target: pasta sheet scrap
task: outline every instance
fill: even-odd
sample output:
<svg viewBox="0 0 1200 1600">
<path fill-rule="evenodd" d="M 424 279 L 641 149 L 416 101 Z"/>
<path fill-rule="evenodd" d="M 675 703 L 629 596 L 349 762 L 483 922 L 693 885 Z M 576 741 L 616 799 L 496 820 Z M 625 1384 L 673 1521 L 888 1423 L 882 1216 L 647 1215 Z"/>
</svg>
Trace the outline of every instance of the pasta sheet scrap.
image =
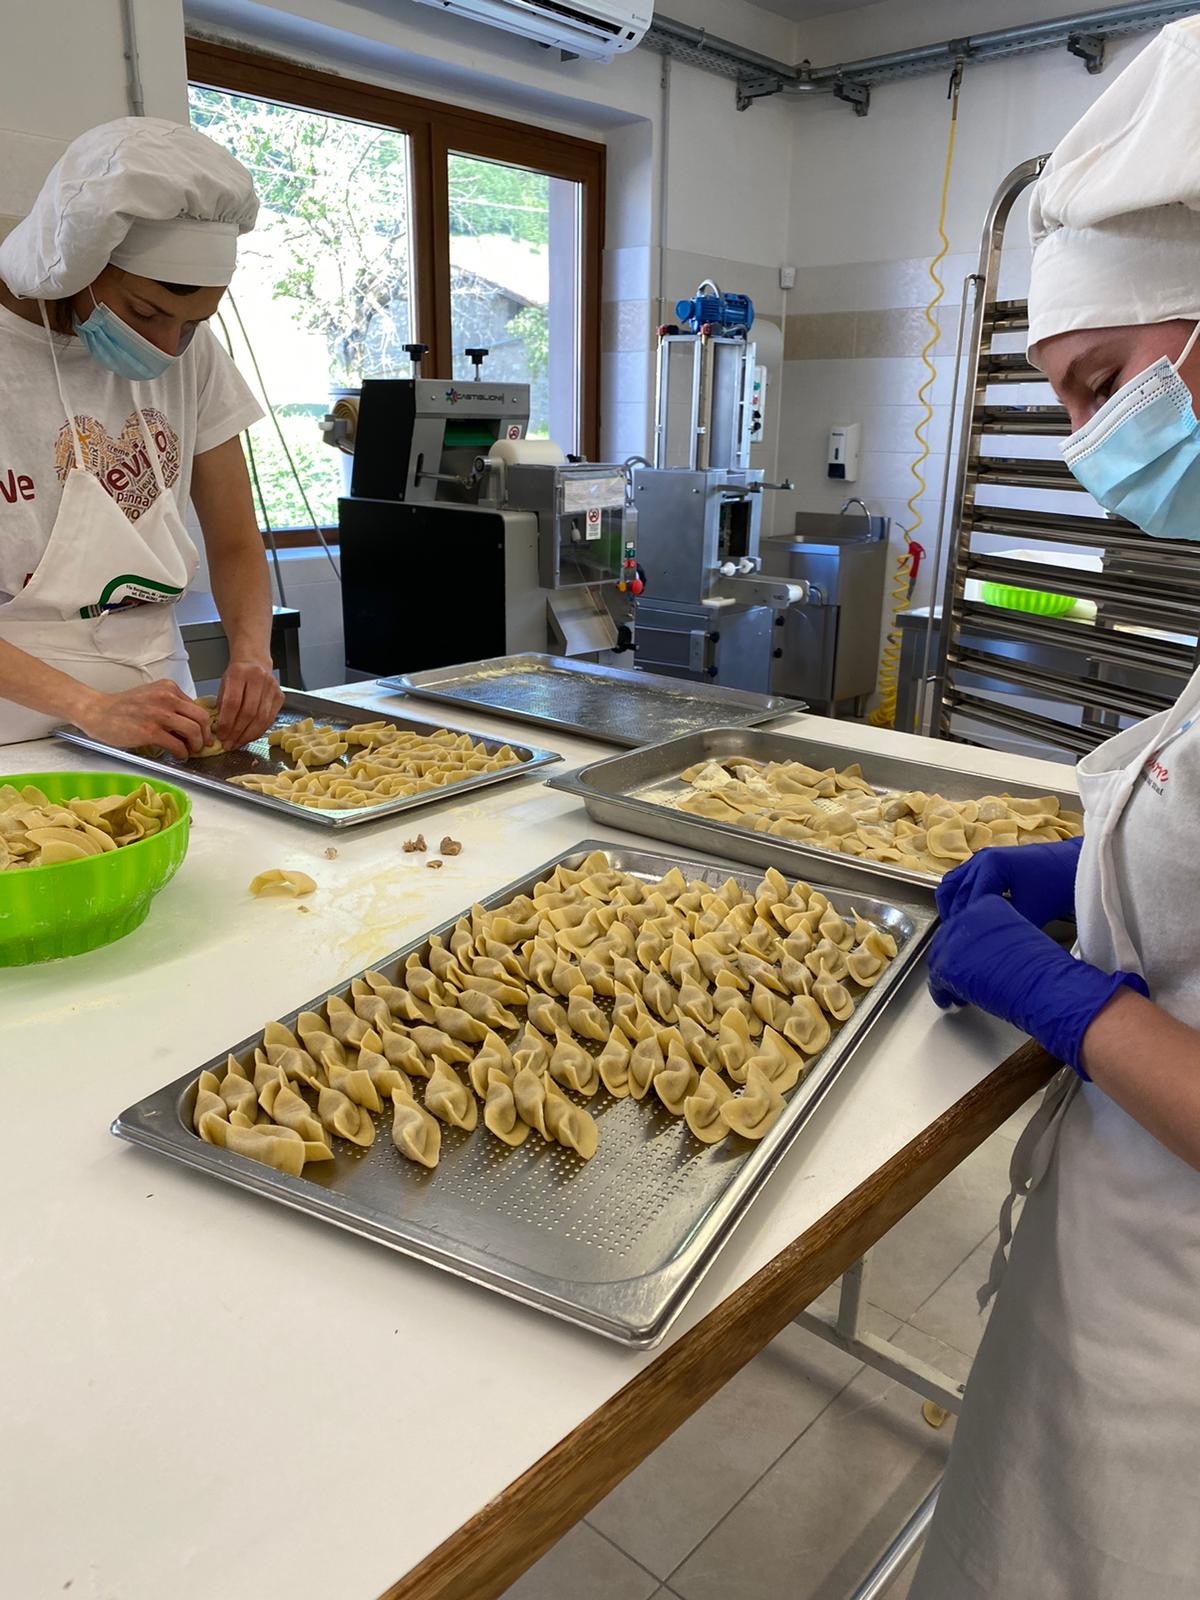
<svg viewBox="0 0 1200 1600">
<path fill-rule="evenodd" d="M 11 784 L 0 785 L 0 871 L 54 865 L 106 853 L 159 833 L 178 820 L 179 812 L 173 797 L 144 783 L 131 793 L 74 798 L 62 803 L 52 801 L 38 788 L 30 784 L 19 790 Z"/>
</svg>

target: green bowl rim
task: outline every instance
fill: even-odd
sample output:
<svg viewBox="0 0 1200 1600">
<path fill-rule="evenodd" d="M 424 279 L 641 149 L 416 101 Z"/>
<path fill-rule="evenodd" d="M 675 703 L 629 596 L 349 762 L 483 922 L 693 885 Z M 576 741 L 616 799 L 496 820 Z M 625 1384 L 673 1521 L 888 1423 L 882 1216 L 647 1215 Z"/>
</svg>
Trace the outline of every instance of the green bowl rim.
<svg viewBox="0 0 1200 1600">
<path fill-rule="evenodd" d="M 174 822 L 155 834 L 119 848 L 120 853 L 169 837 L 174 830 L 190 822 L 192 806 L 190 796 L 179 787 L 164 780 L 149 776 L 139 777 L 132 773 L 100 772 L 45 771 L 40 773 L 16 774 L 0 774 L 0 785 L 23 786 L 28 783 L 36 786 L 39 778 L 80 777 L 112 778 L 124 782 L 134 779 L 136 783 L 146 782 L 158 792 L 168 792 L 175 798 L 180 813 Z M 83 866 L 90 861 L 96 861 L 113 852 L 103 852 L 101 856 L 92 856 L 78 860 L 54 863 L 17 870 L 40 873 Z M 0 874 L 1 884 L 7 874 Z"/>
<path fill-rule="evenodd" d="M 1047 591 L 1030 587 L 1026 585 L 1001 583 L 994 580 L 983 580 L 981 590 L 985 603 L 1003 605 L 1007 608 L 1022 609 L 1019 605 L 1012 605 L 998 599 L 988 600 L 988 590 L 992 591 L 993 595 L 1008 594 L 1026 594 L 1051 601 L 1056 604 L 1065 603 L 1068 608 L 1079 603 L 1078 597 L 1065 596 L 1055 591 Z"/>
</svg>

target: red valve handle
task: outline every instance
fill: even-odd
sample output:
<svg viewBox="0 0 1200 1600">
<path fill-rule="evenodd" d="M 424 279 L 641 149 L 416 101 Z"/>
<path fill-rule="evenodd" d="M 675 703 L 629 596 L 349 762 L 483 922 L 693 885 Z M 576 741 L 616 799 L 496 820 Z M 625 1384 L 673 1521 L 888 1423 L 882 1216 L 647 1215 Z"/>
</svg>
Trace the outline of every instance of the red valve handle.
<svg viewBox="0 0 1200 1600">
<path fill-rule="evenodd" d="M 910 540 L 908 548 L 908 552 L 911 558 L 910 585 L 915 585 L 918 575 L 920 566 L 927 553 L 924 547 L 918 541 Z"/>
</svg>

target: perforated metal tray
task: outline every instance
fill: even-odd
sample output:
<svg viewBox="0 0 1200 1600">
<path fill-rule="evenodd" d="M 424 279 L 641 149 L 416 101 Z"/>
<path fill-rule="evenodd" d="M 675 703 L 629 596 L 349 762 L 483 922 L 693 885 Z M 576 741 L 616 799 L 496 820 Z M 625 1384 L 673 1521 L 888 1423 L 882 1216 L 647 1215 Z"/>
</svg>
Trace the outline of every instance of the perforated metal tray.
<svg viewBox="0 0 1200 1600">
<path fill-rule="evenodd" d="M 519 763 L 412 796 L 385 800 L 373 806 L 338 810 L 316 810 L 228 782 L 232 777 L 251 773 L 274 775 L 293 764 L 280 750 L 268 746 L 266 734 L 246 747 L 209 757 L 182 760 L 163 753 L 147 755 L 114 747 L 92 739 L 73 727 L 56 728 L 56 737 L 104 755 L 121 764 L 143 768 L 169 780 L 213 791 L 227 798 L 281 812 L 326 829 L 346 829 L 437 803 L 481 787 L 515 779 L 563 759 L 554 752 L 462 728 L 453 731 L 466 732 L 493 754 L 506 743 L 520 759 Z M 338 729 L 365 722 L 384 721 L 399 729 L 424 734 L 436 732 L 440 724 L 379 712 L 376 708 L 360 706 L 284 688 L 284 704 L 274 726 L 283 726 L 309 717 Z"/>
<path fill-rule="evenodd" d="M 678 775 L 694 764 L 740 757 L 765 762 L 802 762 L 819 770 L 860 762 L 865 779 L 883 795 L 919 790 L 960 802 L 999 792 L 1029 798 L 1052 794 L 1064 809 L 1079 809 L 1079 795 L 1016 783 L 901 757 L 878 754 L 770 730 L 723 727 L 649 745 L 634 752 L 613 756 L 547 780 L 548 786 L 581 798 L 593 821 L 725 857 L 802 876 L 819 875 L 824 882 L 851 889 L 865 885 L 876 893 L 891 894 L 896 883 L 909 886 L 906 892 L 931 894 L 940 880 L 935 874 L 850 856 L 786 838 L 760 833 L 679 810 L 671 803 L 690 791 Z"/>
<path fill-rule="evenodd" d="M 424 699 L 491 710 L 519 720 L 576 733 L 619 746 L 632 747 L 718 725 L 751 726 L 806 709 L 804 702 L 638 671 L 629 671 L 542 654 L 528 653 L 382 679 L 381 684 Z"/>
<path fill-rule="evenodd" d="M 655 1101 L 614 1100 L 602 1090 L 588 1105 L 600 1128 L 599 1148 L 590 1163 L 533 1135 L 511 1150 L 480 1128 L 470 1135 L 444 1127 L 440 1165 L 431 1173 L 405 1160 L 393 1149 L 385 1116 L 372 1148 L 309 1168 L 310 1176 L 293 1178 L 200 1140 L 191 1129 L 195 1070 L 123 1112 L 111 1126 L 115 1135 L 630 1346 L 647 1347 L 658 1342 L 820 1100 L 890 1002 L 924 946 L 934 921 L 931 908 L 896 904 L 857 894 L 855 908 L 890 929 L 901 948 L 896 960 L 813 1064 L 768 1136 L 756 1146 L 735 1138 L 705 1148 Z M 686 876 L 718 886 L 731 876 L 750 889 L 758 873 L 588 840 L 484 900 L 489 908 L 528 891 L 560 862 L 576 867 L 593 849 L 604 849 L 615 867 L 649 882 L 678 865 Z M 390 975 L 412 951 L 427 947 L 427 935 L 377 965 Z M 230 1045 L 239 1058 L 261 1042 L 261 1033 Z M 282 1020 L 292 1026 L 300 1011 L 323 1004 L 323 993 Z M 827 890 L 834 906 L 848 911 L 851 897 Z M 228 1051 L 203 1065 L 221 1069 Z M 456 918 L 432 931 L 446 935 Z M 335 991 L 348 997 L 349 981 Z"/>
</svg>

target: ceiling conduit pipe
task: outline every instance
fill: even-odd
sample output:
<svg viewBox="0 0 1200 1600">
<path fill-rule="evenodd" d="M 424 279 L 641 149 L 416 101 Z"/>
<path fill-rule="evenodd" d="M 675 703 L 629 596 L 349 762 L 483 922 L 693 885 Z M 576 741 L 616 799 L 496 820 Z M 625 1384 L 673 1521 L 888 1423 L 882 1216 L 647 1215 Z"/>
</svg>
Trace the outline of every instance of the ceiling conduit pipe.
<svg viewBox="0 0 1200 1600">
<path fill-rule="evenodd" d="M 1111 37 L 1152 30 L 1196 12 L 1196 1 L 1140 0 L 1136 3 L 1087 10 L 1053 19 L 997 29 L 816 69 L 807 63 L 789 66 L 693 27 L 659 16 L 646 36 L 645 44 L 737 81 L 738 107 L 744 110 L 756 100 L 781 93 L 790 96 L 827 92 L 852 104 L 858 116 L 868 114 L 871 85 L 910 76 L 948 70 L 960 62 L 975 63 L 1046 49 L 1065 47 L 1084 61 L 1090 73 L 1103 69 L 1105 41 Z"/>
</svg>

